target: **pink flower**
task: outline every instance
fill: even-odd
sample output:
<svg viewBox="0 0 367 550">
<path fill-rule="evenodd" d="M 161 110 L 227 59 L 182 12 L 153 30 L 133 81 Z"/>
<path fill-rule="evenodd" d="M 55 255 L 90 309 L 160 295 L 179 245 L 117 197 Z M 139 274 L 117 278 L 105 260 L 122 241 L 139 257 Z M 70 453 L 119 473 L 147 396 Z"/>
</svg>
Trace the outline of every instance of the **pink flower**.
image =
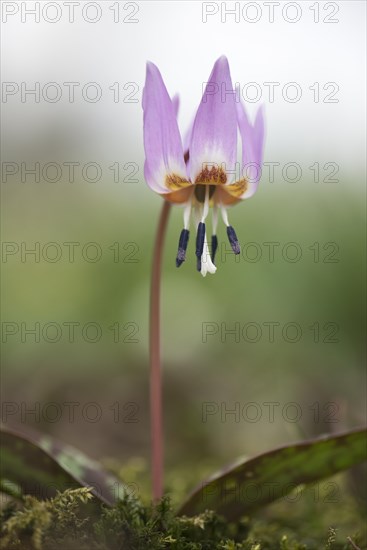
<svg viewBox="0 0 367 550">
<path fill-rule="evenodd" d="M 146 82 L 143 95 L 145 164 L 144 173 L 148 185 L 168 201 L 184 206 L 184 228 L 181 233 L 176 261 L 177 268 L 184 262 L 189 238 L 190 217 L 193 209 L 196 217 L 196 245 L 197 267 L 203 276 L 216 271 L 214 260 L 218 242 L 216 234 L 219 209 L 227 229 L 227 234 L 234 253 L 239 255 L 240 247 L 235 231 L 229 223 L 227 207 L 250 197 L 256 192 L 260 178 L 264 138 L 264 120 L 262 107 L 258 110 L 254 124 L 250 123 L 243 105 L 233 88 L 227 59 L 223 55 L 215 63 L 187 139 L 187 146 L 184 150 L 177 122 L 178 102 L 171 100 L 158 68 L 152 63 L 147 64 Z M 208 247 L 205 222 L 209 211 L 209 207 L 213 207 L 213 229 L 211 255 Z M 242 146 L 242 163 L 237 160 L 237 135 L 239 129 Z"/>
</svg>

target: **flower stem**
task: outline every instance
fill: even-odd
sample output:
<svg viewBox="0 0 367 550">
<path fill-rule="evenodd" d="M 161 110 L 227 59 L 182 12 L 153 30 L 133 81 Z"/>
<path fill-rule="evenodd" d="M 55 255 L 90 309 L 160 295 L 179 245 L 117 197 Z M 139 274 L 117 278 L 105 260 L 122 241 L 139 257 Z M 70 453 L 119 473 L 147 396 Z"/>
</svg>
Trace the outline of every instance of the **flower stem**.
<svg viewBox="0 0 367 550">
<path fill-rule="evenodd" d="M 165 236 L 171 204 L 164 200 L 157 230 L 153 256 L 151 281 L 150 308 L 150 401 L 151 423 L 151 456 L 153 499 L 156 503 L 163 496 L 163 438 L 162 415 L 162 384 L 160 350 L 160 289 L 161 271 L 163 251 Z"/>
</svg>

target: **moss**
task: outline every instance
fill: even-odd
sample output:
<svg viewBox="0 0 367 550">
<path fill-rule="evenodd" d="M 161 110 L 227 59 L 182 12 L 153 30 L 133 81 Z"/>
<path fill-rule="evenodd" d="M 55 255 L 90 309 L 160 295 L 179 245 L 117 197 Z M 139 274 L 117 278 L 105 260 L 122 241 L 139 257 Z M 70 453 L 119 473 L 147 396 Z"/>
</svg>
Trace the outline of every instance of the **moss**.
<svg viewBox="0 0 367 550">
<path fill-rule="evenodd" d="M 22 508 L 17 510 L 13 502 L 2 511 L 2 527 L 0 547 L 6 549 L 29 548 L 40 550 L 48 546 L 47 540 L 51 537 L 53 541 L 64 538 L 66 533 L 74 532 L 75 537 L 89 520 L 80 516 L 80 503 L 86 504 L 93 497 L 88 488 L 81 488 L 73 490 L 67 490 L 62 493 L 58 493 L 56 497 L 50 500 L 40 501 L 31 496 L 25 496 Z"/>
<path fill-rule="evenodd" d="M 352 550 L 353 546 L 348 542 L 346 533 L 340 538 L 337 526 L 325 528 L 311 515 L 319 512 L 314 509 L 307 511 L 307 505 L 299 508 L 303 517 L 286 519 L 284 503 L 273 504 L 271 513 L 253 518 L 245 518 L 237 524 L 231 524 L 210 510 L 193 518 L 177 517 L 168 497 L 164 498 L 157 506 L 143 505 L 135 496 L 127 496 L 113 508 L 89 507 L 94 499 L 87 488 L 68 490 L 47 501 L 39 501 L 33 497 L 27 496 L 20 507 L 10 503 L 2 511 L 3 525 L 2 529 L 1 548 L 8 550 L 55 550 L 61 548 L 68 550 L 156 550 L 164 549 L 183 550 Z M 341 514 L 362 516 L 351 500 L 348 511 L 344 503 Z M 363 549 L 361 538 L 348 532 L 355 545 Z"/>
<path fill-rule="evenodd" d="M 210 464 L 202 466 L 203 471 L 198 472 L 181 466 L 167 473 L 166 483 L 170 493 L 156 507 L 149 504 L 149 478 L 148 465 L 141 459 L 133 459 L 123 466 L 109 462 L 109 467 L 122 479 L 129 479 L 131 491 L 113 509 L 101 506 L 86 488 L 66 491 L 47 501 L 40 501 L 32 497 L 25 497 L 20 506 L 11 501 L 2 510 L 2 527 L 0 548 L 10 550 L 135 550 L 353 550 L 353 545 L 348 540 L 349 536 L 357 549 L 367 548 L 361 500 L 354 498 L 349 491 L 346 474 L 341 474 L 316 485 L 300 486 L 291 494 L 263 508 L 251 517 L 245 517 L 236 524 L 231 524 L 211 510 L 192 518 L 175 516 L 175 510 L 194 483 L 192 478 L 205 477 L 211 468 Z"/>
</svg>

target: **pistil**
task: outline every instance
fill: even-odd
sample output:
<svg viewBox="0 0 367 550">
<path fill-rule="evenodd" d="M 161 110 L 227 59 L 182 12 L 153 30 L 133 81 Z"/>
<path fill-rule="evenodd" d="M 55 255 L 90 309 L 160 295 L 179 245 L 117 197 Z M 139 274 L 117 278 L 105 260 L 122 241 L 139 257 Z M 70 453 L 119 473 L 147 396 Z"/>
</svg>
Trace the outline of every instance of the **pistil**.
<svg viewBox="0 0 367 550">
<path fill-rule="evenodd" d="M 200 270 L 201 274 L 205 277 L 208 272 L 213 274 L 216 270 L 216 268 L 212 262 L 208 245 L 206 235 L 205 225 L 204 223 L 209 211 L 209 189 L 207 185 L 205 196 L 205 201 L 203 206 L 203 210 L 201 223 L 203 224 L 204 231 L 203 246 L 200 264 Z M 197 266 L 199 269 L 199 261 Z"/>
</svg>

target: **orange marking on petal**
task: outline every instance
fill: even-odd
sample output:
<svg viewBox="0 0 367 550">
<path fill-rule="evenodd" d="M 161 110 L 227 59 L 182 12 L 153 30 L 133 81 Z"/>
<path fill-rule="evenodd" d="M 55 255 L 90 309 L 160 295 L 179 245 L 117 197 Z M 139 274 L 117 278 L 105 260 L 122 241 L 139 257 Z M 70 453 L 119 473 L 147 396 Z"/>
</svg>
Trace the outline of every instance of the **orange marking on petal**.
<svg viewBox="0 0 367 550">
<path fill-rule="evenodd" d="M 186 202 L 189 200 L 192 193 L 192 184 L 190 184 L 184 188 L 179 189 L 170 193 L 161 194 L 162 197 L 166 200 L 172 203 L 177 204 L 181 204 Z"/>
<path fill-rule="evenodd" d="M 166 187 L 172 191 L 177 191 L 192 185 L 191 182 L 190 182 L 183 178 L 175 174 L 168 174 L 165 179 L 165 183 Z"/>
<path fill-rule="evenodd" d="M 240 201 L 242 196 L 248 188 L 248 181 L 244 178 L 230 185 L 222 186 L 217 190 L 220 191 L 220 201 L 225 205 L 229 205 L 234 204 Z"/>
<path fill-rule="evenodd" d="M 224 185 L 227 181 L 227 176 L 223 169 L 215 166 L 210 167 L 207 166 L 200 172 L 195 181 L 195 184 Z"/>
</svg>

